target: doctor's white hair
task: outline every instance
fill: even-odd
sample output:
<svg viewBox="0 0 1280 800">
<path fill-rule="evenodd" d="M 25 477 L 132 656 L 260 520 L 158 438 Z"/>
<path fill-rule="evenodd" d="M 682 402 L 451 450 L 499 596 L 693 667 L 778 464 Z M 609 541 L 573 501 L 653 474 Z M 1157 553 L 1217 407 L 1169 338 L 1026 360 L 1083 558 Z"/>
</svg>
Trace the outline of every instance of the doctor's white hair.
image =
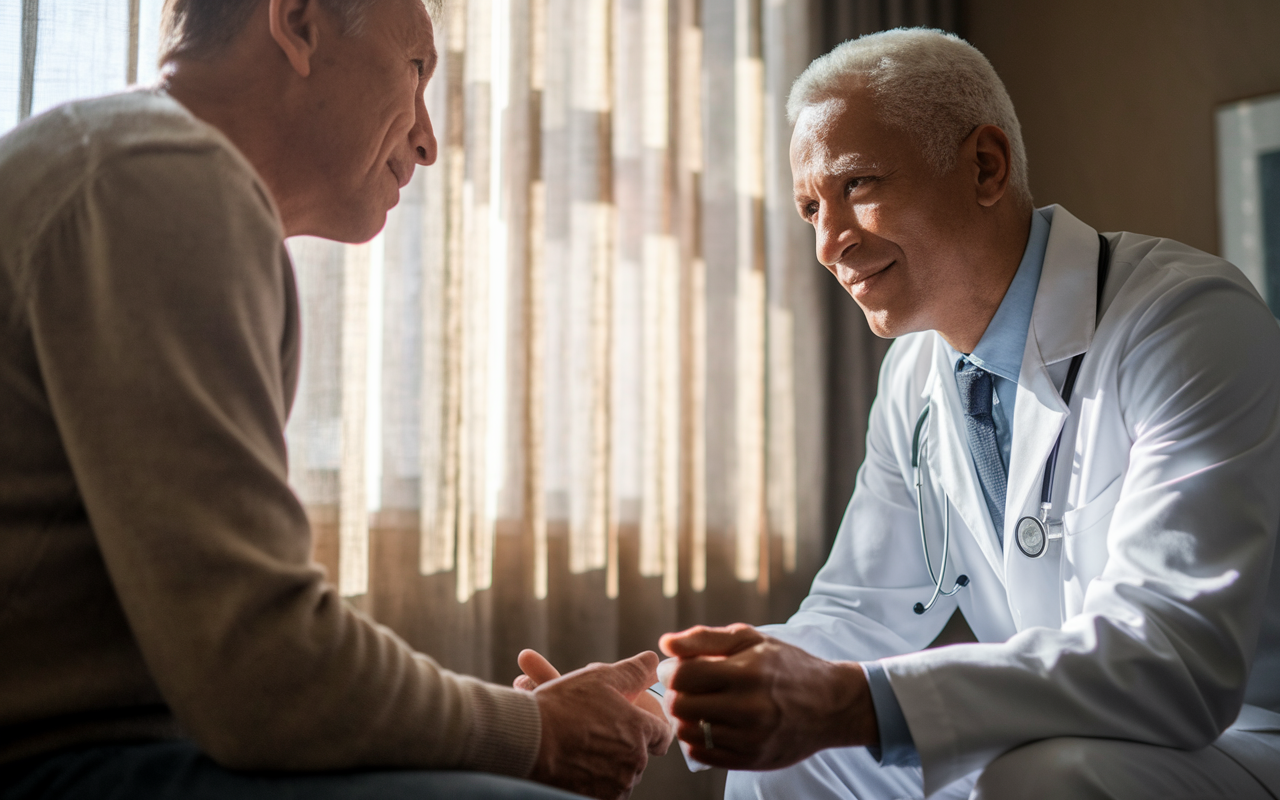
<svg viewBox="0 0 1280 800">
<path fill-rule="evenodd" d="M 954 34 L 924 28 L 902 28 L 867 35 L 844 43 L 812 62 L 793 84 L 787 102 L 787 117 L 793 125 L 805 108 L 848 95 L 851 89 L 865 84 L 872 93 L 881 121 L 907 132 L 916 141 L 928 163 L 941 174 L 954 168 L 959 145 L 978 125 L 993 124 L 1002 129 L 1010 140 L 1011 160 L 1009 184 L 1015 198 L 1031 204 L 1026 157 L 1019 121 L 1004 85 L 984 55 Z"/>
</svg>

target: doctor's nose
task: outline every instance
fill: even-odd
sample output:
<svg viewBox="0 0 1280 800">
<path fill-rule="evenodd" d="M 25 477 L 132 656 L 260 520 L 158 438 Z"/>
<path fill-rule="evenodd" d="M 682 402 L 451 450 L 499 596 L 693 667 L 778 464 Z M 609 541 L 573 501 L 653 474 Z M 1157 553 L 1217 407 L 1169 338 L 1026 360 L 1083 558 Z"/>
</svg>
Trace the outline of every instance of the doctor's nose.
<svg viewBox="0 0 1280 800">
<path fill-rule="evenodd" d="M 855 222 L 849 215 L 833 214 L 822 211 L 815 224 L 816 242 L 816 255 L 819 261 L 830 270 L 834 270 L 834 266 L 842 261 L 861 242 L 861 234 Z"/>
</svg>

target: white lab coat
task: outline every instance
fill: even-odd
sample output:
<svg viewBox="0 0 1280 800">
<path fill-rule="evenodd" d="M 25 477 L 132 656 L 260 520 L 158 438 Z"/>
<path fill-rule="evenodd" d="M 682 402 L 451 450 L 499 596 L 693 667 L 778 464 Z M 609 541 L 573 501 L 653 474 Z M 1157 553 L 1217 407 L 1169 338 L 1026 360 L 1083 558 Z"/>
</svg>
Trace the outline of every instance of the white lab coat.
<svg viewBox="0 0 1280 800">
<path fill-rule="evenodd" d="M 1242 273 L 1222 260 L 1169 240 L 1124 233 L 1107 235 L 1113 251 L 1101 322 L 1095 329 L 1098 235 L 1062 208 L 1056 206 L 1017 390 L 1002 550 L 971 464 L 951 361 L 937 333 L 902 336 L 888 351 L 871 415 L 865 462 L 832 552 L 797 615 L 769 632 L 828 659 L 882 660 L 921 757 L 926 794 L 979 769 L 1021 743 L 1062 736 L 1113 738 L 1190 749 L 1216 742 L 1274 791 L 1280 791 L 1280 564 L 1275 545 L 1280 519 L 1280 327 Z M 920 617 L 911 608 L 933 592 L 921 551 L 910 459 L 913 428 L 926 402 L 932 405 L 927 435 L 924 505 L 935 566 L 942 551 L 942 503 L 951 503 L 951 559 L 946 586 L 964 572 L 972 583 Z M 1013 542 L 1016 521 L 1039 510 L 1043 467 L 1060 429 L 1065 429 L 1054 494 L 1067 533 L 1039 561 L 1024 557 Z M 925 650 L 958 605 L 980 643 Z M 1071 356 L 1087 351 L 1068 411 L 1058 394 Z"/>
</svg>

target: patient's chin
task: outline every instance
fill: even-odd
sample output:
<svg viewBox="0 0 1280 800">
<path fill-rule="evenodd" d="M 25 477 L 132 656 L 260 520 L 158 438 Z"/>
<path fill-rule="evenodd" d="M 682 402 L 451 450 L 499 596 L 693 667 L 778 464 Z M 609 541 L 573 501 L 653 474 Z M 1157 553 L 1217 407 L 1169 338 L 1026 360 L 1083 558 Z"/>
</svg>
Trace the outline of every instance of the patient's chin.
<svg viewBox="0 0 1280 800">
<path fill-rule="evenodd" d="M 328 224 L 324 233 L 318 234 L 324 238 L 348 244 L 363 244 L 373 239 L 385 226 L 387 218 L 387 211 L 361 213 L 351 210 L 348 216 L 335 219 Z"/>
</svg>

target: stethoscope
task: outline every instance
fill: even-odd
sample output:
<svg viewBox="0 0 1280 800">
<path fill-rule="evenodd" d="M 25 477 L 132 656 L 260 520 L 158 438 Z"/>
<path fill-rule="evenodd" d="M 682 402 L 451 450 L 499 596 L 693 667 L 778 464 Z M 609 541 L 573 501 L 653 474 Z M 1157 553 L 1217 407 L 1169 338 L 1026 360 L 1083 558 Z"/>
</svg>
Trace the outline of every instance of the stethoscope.
<svg viewBox="0 0 1280 800">
<path fill-rule="evenodd" d="M 927 604 L 918 602 L 913 607 L 915 614 L 923 614 L 932 608 L 939 598 L 952 596 L 969 584 L 970 580 L 966 574 L 959 575 L 949 590 L 942 589 L 949 553 L 949 502 L 943 493 L 943 558 L 936 574 L 933 569 L 927 538 L 922 493 L 923 480 L 922 455 L 926 445 L 923 430 L 929 416 L 930 407 L 927 403 L 918 417 L 913 436 L 911 465 L 914 473 L 915 492 L 922 548 L 929 575 L 934 584 L 934 590 Z M 1049 542 L 1063 538 L 1063 527 L 1061 519 L 1051 521 L 1050 514 L 1053 508 L 1053 488 L 1057 462 L 1062 440 L 1061 429 L 1045 464 L 1039 516 L 1021 516 L 1015 527 L 1015 541 L 1020 551 L 1029 558 L 1040 559 L 1047 550 Z M 1099 233 L 1099 249 L 1096 319 L 1100 321 L 1103 293 L 1109 268 L 1109 243 Z M 1074 387 L 1085 353 L 1080 353 L 1073 357 L 1069 365 L 1061 395 L 1064 405 L 1069 406 Z"/>
</svg>

